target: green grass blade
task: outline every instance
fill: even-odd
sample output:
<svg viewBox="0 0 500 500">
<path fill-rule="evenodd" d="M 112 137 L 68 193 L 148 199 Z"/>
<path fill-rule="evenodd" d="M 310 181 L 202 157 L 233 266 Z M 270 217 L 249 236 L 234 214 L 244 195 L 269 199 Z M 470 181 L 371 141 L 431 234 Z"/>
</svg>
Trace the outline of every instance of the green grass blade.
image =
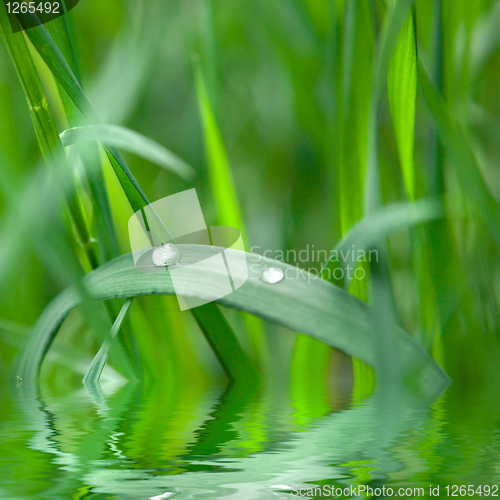
<svg viewBox="0 0 500 500">
<path fill-rule="evenodd" d="M 244 243 L 248 244 L 246 230 L 240 207 L 231 169 L 222 137 L 210 99 L 199 59 L 196 55 L 193 60 L 196 87 L 204 137 L 206 155 L 209 171 L 209 175 L 218 213 L 219 224 L 239 228 Z M 245 320 L 252 349 L 257 358 L 267 354 L 264 345 L 264 334 L 261 323 L 254 318 L 246 317 Z"/>
<path fill-rule="evenodd" d="M 356 1 L 346 5 L 346 19 L 344 27 L 344 57 L 349 59 L 344 59 L 343 64 L 344 77 L 343 88 L 338 90 L 339 114 L 339 133 L 342 138 L 338 157 L 340 178 L 338 195 L 341 203 L 341 230 L 344 235 L 363 215 L 363 191 L 367 157 L 367 138 L 368 120 L 370 108 L 370 93 L 372 85 L 372 81 L 374 46 L 374 36 L 368 3 Z M 347 74 L 352 71 L 351 82 L 347 78 Z"/>
<path fill-rule="evenodd" d="M 80 150 L 80 157 L 88 178 L 89 195 L 93 205 L 94 226 L 98 237 L 101 262 L 118 256 L 118 246 L 115 229 L 103 175 L 102 168 L 94 169 L 89 168 L 89 162 L 94 162 L 100 166 L 101 160 L 97 153 L 97 148 L 87 146 L 84 151 Z M 50 23 L 46 24 L 47 29 L 52 36 L 80 85 L 81 81 L 74 29 L 68 16 L 64 15 L 57 18 Z M 81 122 L 81 117 L 76 107 L 62 87 L 58 84 L 59 93 L 69 125 L 74 127 Z M 60 6 L 65 9 L 64 1 Z M 73 156 L 73 161 L 80 161 Z"/>
<path fill-rule="evenodd" d="M 334 174 L 338 178 L 334 181 L 338 186 L 337 196 L 340 207 L 340 233 L 345 234 L 363 215 L 363 197 L 367 160 L 367 148 L 371 90 L 373 85 L 374 36 L 373 19 L 369 3 L 356 0 L 342 3 L 330 2 L 330 32 L 331 42 L 328 48 L 331 54 L 334 77 L 331 87 L 335 94 L 334 121 L 332 138 Z M 299 379 L 298 373 L 302 371 L 302 377 L 316 374 L 316 380 L 324 381 L 331 365 L 332 353 L 323 346 L 307 337 L 301 335 L 297 340 L 293 364 L 294 376 L 295 380 Z M 366 300 L 366 280 L 357 280 L 350 292 L 360 299 Z M 365 385 L 366 377 L 356 377 L 356 384 Z M 353 360 L 354 366 L 359 364 L 357 360 Z M 308 353 L 303 355 L 301 351 Z"/>
<path fill-rule="evenodd" d="M 119 148 L 142 157 L 178 175 L 188 181 L 193 179 L 195 174 L 194 170 L 183 160 L 160 144 L 134 131 L 121 126 L 100 124 L 83 127 L 75 127 L 62 132 L 60 137 L 64 147 L 72 145 L 79 141 L 93 140 L 106 144 L 113 144 Z"/>
<path fill-rule="evenodd" d="M 400 162 L 407 193 L 410 200 L 415 200 L 414 144 L 415 113 L 417 82 L 417 58 L 413 18 L 411 13 L 401 30 L 390 64 L 388 76 L 388 88 L 389 100 L 397 142 Z"/>
<path fill-rule="evenodd" d="M 235 227 L 241 231 L 244 241 L 246 242 L 242 216 L 240 211 L 236 189 L 223 141 L 209 98 L 200 63 L 196 57 L 194 63 L 195 79 L 202 125 L 204 134 L 206 153 L 212 187 L 219 214 L 219 224 Z"/>
<path fill-rule="evenodd" d="M 252 254 L 247 254 L 248 265 L 252 272 L 245 284 L 234 292 L 216 301 L 222 305 L 244 311 L 313 337 L 365 362 L 378 370 L 377 354 L 373 350 L 373 335 L 369 306 L 336 286 L 304 271 L 297 275 L 296 267 Z M 169 275 L 139 272 L 135 267 L 132 256 L 128 254 L 112 261 L 86 276 L 84 285 L 95 299 L 104 300 L 154 294 L 176 294 Z M 35 374 L 62 321 L 70 308 L 75 306 L 79 297 L 70 291 L 66 291 L 47 307 L 35 327 L 24 357 L 24 367 L 29 375 Z M 421 380 L 430 390 L 447 383 L 447 377 L 425 350 L 410 336 L 396 328 L 393 349 L 398 355 L 404 370 L 421 376 Z M 184 269 L 183 294 L 201 298 L 213 293 L 214 283 L 220 282 L 219 269 L 206 266 L 202 269 Z M 178 245 L 182 253 L 189 261 L 198 262 L 212 255 L 212 247 L 196 245 Z M 278 284 L 270 285 L 260 280 L 260 273 L 270 265 L 281 268 L 287 278 Z M 39 346 L 34 357 L 30 355 L 33 351 L 33 345 Z M 27 372 L 18 372 L 24 381 Z"/>
<path fill-rule="evenodd" d="M 366 215 L 377 209 L 382 203 L 380 177 L 378 161 L 378 114 L 381 94 L 386 80 L 391 57 L 402 25 L 409 14 L 414 0 L 397 0 L 388 6 L 379 37 L 374 51 L 372 71 L 372 77 L 369 108 L 367 114 L 366 165 L 366 173 L 364 177 L 363 202 L 363 211 Z M 362 299 L 367 295 L 366 282 L 356 280 L 353 284 L 354 288 L 352 291 Z M 367 376 L 365 386 L 370 387 L 373 381 L 371 376 Z M 355 361 L 355 369 L 359 369 L 359 373 L 364 372 L 365 367 L 359 367 Z"/>
<path fill-rule="evenodd" d="M 57 83 L 61 86 L 80 112 L 90 124 L 97 124 L 99 120 L 75 76 L 46 28 L 42 26 L 26 30 L 33 44 L 52 73 Z M 117 149 L 113 145 L 107 144 L 105 149 L 111 164 L 134 211 L 138 211 L 150 202 L 149 201 Z"/>
<path fill-rule="evenodd" d="M 247 384 L 254 384 L 258 381 L 258 376 L 249 357 L 241 347 L 231 327 L 217 305 L 213 303 L 209 303 L 191 310 L 192 313 L 225 371 L 233 382 L 241 382 Z"/>
<path fill-rule="evenodd" d="M 71 149 L 68 154 L 70 161 L 75 165 L 81 163 L 88 179 L 88 191 L 92 204 L 93 226 L 99 243 L 99 247 L 101 258 L 101 263 L 107 261 L 119 255 L 118 244 L 107 191 L 97 144 L 84 144 Z"/>
<path fill-rule="evenodd" d="M 126 300 L 119 313 L 109 333 L 109 338 L 105 340 L 105 341 L 94 358 L 83 380 L 84 385 L 95 385 L 99 380 L 103 369 L 107 361 L 112 341 L 115 338 L 119 331 L 126 314 L 131 304 L 133 299 L 131 298 Z"/>
<path fill-rule="evenodd" d="M 59 138 L 54 120 L 38 74 L 24 37 L 22 33 L 11 34 L 9 21 L 3 4 L 0 8 L 0 36 L 6 47 L 24 91 L 29 107 L 30 113 L 38 142 L 42 155 L 49 166 L 54 170 L 56 161 L 64 162 L 63 149 Z M 69 196 L 66 200 L 75 230 L 85 249 L 89 261 L 92 267 L 97 267 L 97 259 L 90 243 L 90 236 L 81 207 L 74 196 Z M 66 163 L 65 167 L 70 168 Z"/>
<path fill-rule="evenodd" d="M 46 24 L 47 29 L 53 33 L 52 35 L 56 43 L 60 48 L 68 64 L 76 77 L 77 81 L 81 83 L 80 66 L 78 60 L 75 37 L 74 34 L 74 28 L 71 23 L 70 19 L 67 15 L 67 9 L 63 0 L 60 5 L 66 14 L 58 17 L 51 22 Z"/>
<path fill-rule="evenodd" d="M 350 230 L 336 246 L 323 266 L 320 272 L 321 274 L 328 267 L 329 263 L 340 257 L 341 265 L 352 264 L 352 260 L 344 261 L 342 257 L 349 251 L 351 256 L 357 255 L 358 250 L 366 252 L 374 245 L 382 243 L 390 234 L 398 230 L 410 228 L 418 224 L 438 218 L 444 215 L 443 208 L 441 203 L 436 200 L 428 199 L 423 199 L 415 202 L 402 202 L 385 206 L 365 217 L 355 225 Z"/>
<path fill-rule="evenodd" d="M 407 19 L 415 0 L 397 0 L 387 13 L 375 52 L 373 68 L 373 78 L 368 125 L 367 156 L 367 172 L 365 180 L 364 199 L 365 213 L 380 207 L 381 199 L 379 175 L 377 142 L 378 132 L 378 108 L 384 80 L 386 79 L 391 57 L 404 21 Z"/>
<path fill-rule="evenodd" d="M 418 78 L 421 90 L 437 126 L 441 138 L 453 160 L 453 164 L 456 170 L 456 174 L 462 188 L 476 208 L 480 216 L 489 228 L 495 239 L 500 240 L 500 206 L 490 192 L 481 173 L 476 157 L 465 135 L 460 128 L 454 121 L 448 109 L 444 100 L 432 82 L 426 69 L 423 64 L 419 61 L 418 72 Z"/>
<path fill-rule="evenodd" d="M 41 83 L 33 61 L 29 52 L 24 36 L 20 34 L 15 35 L 10 33 L 11 30 L 4 4 L 0 8 L 0 35 L 14 65 L 17 75 L 25 93 L 28 102 L 30 113 L 35 131 L 40 147 L 42 154 L 46 159 L 50 159 L 51 155 L 57 150 L 59 141 L 57 131 L 51 114 L 48 108 L 48 103 L 43 91 Z"/>
<path fill-rule="evenodd" d="M 25 31 L 43 60 L 52 73 L 56 81 L 64 90 L 68 96 L 85 118 L 92 123 L 98 122 L 97 117 L 80 84 L 56 43 L 44 25 L 41 25 Z"/>
<path fill-rule="evenodd" d="M 397 332 L 395 327 L 397 320 L 390 278 L 389 269 L 383 269 L 387 264 L 388 258 L 381 258 L 370 262 L 371 277 L 370 286 L 371 297 L 373 305 L 371 309 L 372 326 L 376 340 L 372 346 L 377 355 L 379 369 L 377 383 L 378 388 L 383 388 L 385 398 L 389 393 L 396 390 L 398 386 L 402 384 L 403 380 L 399 375 L 401 371 L 400 360 L 394 346 L 397 342 Z M 379 252 L 384 252 L 381 247 L 377 247 Z"/>
<path fill-rule="evenodd" d="M 132 174 L 121 155 L 114 146 L 104 145 L 104 149 L 108 159 L 132 208 L 135 212 L 142 209 L 145 206 L 149 204 L 149 201 Z"/>
</svg>

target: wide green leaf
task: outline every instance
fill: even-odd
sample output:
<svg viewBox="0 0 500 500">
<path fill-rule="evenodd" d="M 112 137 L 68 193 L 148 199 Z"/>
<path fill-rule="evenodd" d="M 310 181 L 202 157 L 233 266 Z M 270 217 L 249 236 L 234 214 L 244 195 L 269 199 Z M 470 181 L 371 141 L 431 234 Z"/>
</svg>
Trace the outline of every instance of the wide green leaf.
<svg viewBox="0 0 500 500">
<path fill-rule="evenodd" d="M 253 254 L 246 254 L 247 262 L 238 261 L 230 271 L 244 274 L 246 264 L 249 270 L 248 279 L 240 288 L 216 301 L 222 305 L 251 313 L 259 317 L 313 337 L 347 353 L 378 369 L 378 357 L 375 349 L 378 339 L 374 336 L 370 320 L 370 306 L 352 296 L 332 284 L 296 267 Z M 132 255 L 128 254 L 107 263 L 85 277 L 85 285 L 92 296 L 99 300 L 157 294 L 176 294 L 170 274 L 141 272 L 135 267 Z M 27 348 L 23 354 L 17 374 L 29 383 L 34 383 L 41 363 L 68 311 L 79 303 L 78 295 L 69 288 L 55 299 L 45 310 L 36 325 Z M 419 379 L 425 386 L 429 384 L 433 386 L 447 384 L 447 377 L 422 346 L 411 337 L 393 325 L 394 352 L 397 352 L 406 373 L 419 374 Z M 210 300 L 224 281 L 219 269 L 207 265 L 194 268 L 187 266 L 183 268 L 182 287 L 184 295 Z M 179 245 L 184 261 L 200 262 L 212 256 L 212 247 L 197 245 Z M 260 278 L 262 271 L 271 265 L 281 269 L 286 278 L 277 284 L 266 283 Z"/>
</svg>

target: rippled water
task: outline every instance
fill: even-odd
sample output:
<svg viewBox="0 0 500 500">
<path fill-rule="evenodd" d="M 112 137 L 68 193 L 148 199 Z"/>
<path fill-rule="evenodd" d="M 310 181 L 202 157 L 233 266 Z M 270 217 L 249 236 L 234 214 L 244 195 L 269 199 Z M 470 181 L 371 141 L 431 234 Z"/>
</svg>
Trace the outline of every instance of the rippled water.
<svg viewBox="0 0 500 500">
<path fill-rule="evenodd" d="M 21 385 L 1 394 L 0 441 L 1 499 L 159 499 L 177 497 L 181 499 L 256 499 L 297 498 L 300 488 L 316 488 L 316 499 L 321 491 L 365 484 L 375 488 L 424 487 L 427 499 L 429 487 L 440 485 L 440 495 L 446 496 L 445 486 L 455 484 L 489 485 L 500 484 L 500 413 L 497 394 L 474 389 L 465 394 L 452 384 L 442 395 L 424 396 L 403 392 L 378 393 L 356 404 L 342 391 L 325 403 L 289 398 L 282 389 L 264 388 L 253 393 L 247 388 L 186 388 L 181 385 L 148 387 L 128 384 L 115 388 L 89 391 L 82 387 L 68 394 L 52 395 L 49 391 L 33 392 Z"/>
</svg>

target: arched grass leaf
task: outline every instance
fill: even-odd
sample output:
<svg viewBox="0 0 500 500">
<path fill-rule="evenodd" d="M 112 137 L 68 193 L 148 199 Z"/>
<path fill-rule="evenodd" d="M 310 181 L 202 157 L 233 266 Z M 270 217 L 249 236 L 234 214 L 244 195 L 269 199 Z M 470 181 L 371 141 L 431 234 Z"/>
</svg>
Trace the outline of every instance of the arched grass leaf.
<svg viewBox="0 0 500 500">
<path fill-rule="evenodd" d="M 373 344 L 378 340 L 374 338 L 370 318 L 370 306 L 332 284 L 296 267 L 253 254 L 247 254 L 247 264 L 239 262 L 238 266 L 247 265 L 250 270 L 247 282 L 234 292 L 216 301 L 222 305 L 251 313 L 259 317 L 313 337 L 365 362 L 378 370 L 378 358 Z M 86 276 L 85 284 L 90 294 L 98 300 L 106 300 L 156 294 L 176 294 L 170 275 L 141 272 L 135 268 L 132 256 L 128 254 L 111 261 Z M 22 358 L 19 374 L 23 379 L 34 383 L 41 363 L 62 322 L 70 309 L 78 304 L 78 296 L 70 288 L 56 298 L 45 310 L 38 321 Z M 433 390 L 447 384 L 447 376 L 417 341 L 395 326 L 394 335 L 394 352 L 398 355 L 406 375 L 410 373 L 416 376 L 423 386 Z M 213 296 L 214 286 L 222 281 L 218 269 L 207 266 L 195 269 L 184 268 L 183 286 L 193 297 L 204 298 Z M 192 245 L 179 245 L 182 254 L 192 261 L 200 261 L 212 256 L 212 248 L 208 246 Z M 281 282 L 271 286 L 260 279 L 261 272 L 270 265 L 281 268 L 286 278 Z"/>
</svg>

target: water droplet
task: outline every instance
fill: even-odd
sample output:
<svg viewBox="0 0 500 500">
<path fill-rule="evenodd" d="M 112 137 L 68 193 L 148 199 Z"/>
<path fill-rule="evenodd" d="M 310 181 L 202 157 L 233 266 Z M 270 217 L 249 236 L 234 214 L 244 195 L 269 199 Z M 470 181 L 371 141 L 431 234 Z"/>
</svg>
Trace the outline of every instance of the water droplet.
<svg viewBox="0 0 500 500">
<path fill-rule="evenodd" d="M 282 269 L 275 267 L 269 267 L 271 268 L 267 268 L 262 272 L 261 276 L 261 280 L 265 282 L 270 284 L 274 284 L 279 282 L 283 280 L 284 276 L 284 273 Z"/>
<path fill-rule="evenodd" d="M 156 248 L 153 252 L 152 257 L 153 262 L 155 266 L 162 267 L 174 265 L 180 262 L 181 254 L 178 248 L 174 244 L 170 243 L 165 243 Z"/>
</svg>

